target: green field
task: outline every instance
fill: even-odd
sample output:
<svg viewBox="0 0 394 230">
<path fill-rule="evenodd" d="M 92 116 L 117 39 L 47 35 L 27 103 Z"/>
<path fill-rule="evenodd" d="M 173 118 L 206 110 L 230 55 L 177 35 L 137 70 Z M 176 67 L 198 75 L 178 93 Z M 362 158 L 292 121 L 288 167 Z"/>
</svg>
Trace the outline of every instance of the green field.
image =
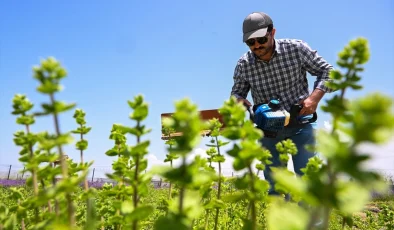
<svg viewBox="0 0 394 230">
<path fill-rule="evenodd" d="M 279 154 L 280 166 L 272 167 L 273 186 L 258 176 L 271 163 L 272 154 L 259 142 L 264 134 L 251 119 L 245 119 L 245 106 L 232 97 L 224 102 L 219 111 L 223 119 L 223 124 L 216 118 L 203 122 L 197 105 L 187 98 L 176 101 L 173 115 L 162 120 L 162 132 L 168 137 L 165 165 L 148 169 L 148 157 L 150 141 L 144 138 L 152 129 L 144 124 L 149 112 L 149 105 L 141 94 L 126 102 L 132 111 L 129 115 L 133 126 L 114 123 L 108 135 L 114 145 L 104 153 L 112 163 L 112 171 L 105 176 L 116 183 L 102 186 L 88 185 L 87 175 L 94 162 L 84 162 L 83 153 L 88 148 L 90 127 L 85 119 L 85 110 L 76 108 L 76 103 L 68 103 L 55 99 L 62 88 L 59 81 L 67 76 L 67 72 L 55 58 L 49 57 L 38 66 L 33 67 L 35 79 L 39 81 L 38 91 L 49 96 L 50 102 L 42 104 L 42 111 L 35 112 L 34 105 L 26 95 L 16 94 L 12 105 L 16 121 L 24 129 L 14 132 L 13 141 L 20 149 L 19 160 L 30 177 L 20 186 L 12 185 L 0 187 L 0 230 L 27 229 L 85 230 L 106 229 L 123 229 L 188 230 L 193 229 L 258 230 L 263 229 L 278 230 L 351 229 L 394 229 L 394 203 L 392 193 L 387 193 L 390 184 L 379 173 L 364 168 L 362 164 L 370 160 L 370 155 L 361 152 L 359 147 L 365 142 L 380 144 L 388 141 L 394 130 L 393 99 L 379 93 L 370 94 L 350 101 L 345 98 L 345 91 L 362 89 L 358 82 L 361 78 L 358 74 L 364 70 L 363 66 L 369 59 L 368 41 L 363 38 L 353 39 L 340 53 L 337 64 L 347 71 L 335 70 L 330 73 L 331 82 L 327 84 L 340 92 L 322 105 L 323 110 L 332 115 L 332 130 L 319 130 L 316 135 L 317 145 L 312 149 L 322 155 L 310 158 L 301 176 L 296 176 L 285 167 L 290 155 L 298 154 L 296 145 L 289 139 L 278 142 L 275 147 Z M 211 139 L 206 150 L 208 157 L 195 156 L 191 161 L 187 160 L 200 141 L 202 130 L 209 130 Z M 56 133 L 46 131 L 32 132 L 31 128 L 38 116 L 45 116 L 55 127 Z M 75 126 L 60 132 L 60 114 L 74 109 Z M 237 177 L 225 178 L 221 166 L 230 156 L 233 160 L 232 170 L 243 173 Z M 67 159 L 63 147 L 67 145 L 74 145 L 80 154 L 80 160 Z M 159 177 L 170 186 L 153 188 L 153 177 Z M 278 196 L 267 195 L 270 188 L 282 195 Z M 223 152 L 224 145 L 230 145 L 229 150 Z M 177 158 L 181 164 L 172 164 Z M 179 136 L 174 136 L 175 131 L 183 134 Z M 290 195 L 290 199 L 285 199 L 285 195 Z"/>
<path fill-rule="evenodd" d="M 353 227 L 345 226 L 345 229 L 363 229 L 367 230 L 386 229 L 394 229 L 394 196 L 383 196 L 375 199 L 371 202 L 367 204 L 362 212 L 354 213 Z M 141 205 L 150 205 L 154 207 L 154 211 L 150 214 L 148 218 L 140 222 L 141 229 L 153 229 L 155 221 L 161 216 L 166 215 L 166 206 L 164 203 L 168 196 L 168 188 L 161 188 L 157 189 L 149 186 L 149 195 L 141 200 Z M 224 207 L 220 212 L 219 225 L 221 229 L 242 229 L 243 222 L 242 218 L 246 216 L 248 209 L 248 203 L 242 201 L 235 203 L 226 202 Z M 111 186 L 102 188 L 95 189 L 94 201 L 98 214 L 102 217 L 98 224 L 97 229 L 116 229 L 113 225 L 109 224 L 109 219 L 113 210 L 112 204 L 115 202 L 115 198 L 108 197 L 106 193 Z M 12 198 L 11 188 L 13 189 L 18 188 L 22 195 L 25 197 L 32 195 L 32 190 L 24 186 L 17 187 L 0 187 L 0 204 L 4 204 L 7 208 L 17 207 L 17 203 Z M 193 220 L 193 229 L 213 229 L 215 210 L 202 211 L 198 219 Z M 83 227 L 86 221 L 86 202 L 79 196 L 84 192 L 81 187 L 79 191 L 73 195 L 77 208 L 77 222 L 78 226 Z M 336 211 L 333 211 L 330 218 L 329 229 L 342 229 L 343 219 Z M 258 221 L 262 226 L 266 226 L 266 212 L 270 201 L 266 201 L 257 204 L 261 212 L 258 213 Z M 237 192 L 234 187 L 230 182 L 224 185 L 224 196 Z M 34 218 L 32 210 L 24 220 L 27 230 L 30 217 Z M 176 196 L 178 190 L 175 188 L 172 194 Z M 207 202 L 210 198 L 205 198 L 201 203 Z M 286 221 L 286 216 L 283 216 L 283 221 Z M 21 229 L 19 222 L 17 229 Z M 198 210 L 189 210 L 198 213 Z"/>
</svg>

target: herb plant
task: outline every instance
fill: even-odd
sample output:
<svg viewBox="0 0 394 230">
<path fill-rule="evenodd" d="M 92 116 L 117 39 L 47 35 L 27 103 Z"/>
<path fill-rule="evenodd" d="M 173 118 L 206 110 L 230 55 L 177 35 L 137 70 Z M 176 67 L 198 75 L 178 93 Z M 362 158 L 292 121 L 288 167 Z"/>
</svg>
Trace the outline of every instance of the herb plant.
<svg viewBox="0 0 394 230">
<path fill-rule="evenodd" d="M 148 115 L 149 107 L 141 94 L 127 103 L 132 110 L 130 118 L 136 125 L 130 126 L 115 124 L 111 127 L 109 138 L 114 141 L 114 146 L 104 153 L 113 159 L 112 172 L 106 175 L 113 182 L 98 186 L 88 185 L 86 176 L 93 162 L 85 162 L 83 154 L 88 145 L 85 136 L 92 128 L 86 126 L 84 109 L 76 109 L 73 116 L 79 126 L 74 130 L 69 131 L 61 127 L 60 117 L 65 115 L 77 105 L 56 100 L 62 88 L 60 81 L 68 75 L 66 71 L 57 60 L 51 57 L 42 61 L 40 65 L 33 68 L 33 76 L 39 83 L 36 91 L 48 96 L 49 102 L 40 104 L 42 111 L 33 112 L 34 104 L 28 100 L 27 95 L 15 94 L 12 114 L 17 115 L 16 122 L 24 128 L 14 133 L 14 143 L 21 148 L 19 160 L 30 175 L 24 187 L 0 186 L 0 229 L 156 229 L 161 230 L 186 229 L 314 229 L 321 219 L 320 229 L 356 227 L 367 225 L 373 229 L 383 227 L 393 230 L 393 206 L 381 204 L 378 215 L 367 211 L 365 220 L 360 220 L 355 214 L 364 211 L 365 206 L 372 198 L 371 193 L 386 191 L 387 185 L 381 175 L 362 166 L 371 156 L 361 151 L 360 146 L 365 143 L 379 144 L 384 143 L 393 135 L 394 125 L 393 102 L 391 98 L 380 93 L 373 93 L 357 99 L 349 99 L 345 97 L 347 90 L 362 90 L 360 83 L 363 66 L 369 59 L 370 54 L 367 39 L 358 38 L 351 41 L 339 55 L 338 65 L 344 72 L 338 69 L 332 71 L 328 85 L 336 90 L 337 94 L 323 102 L 321 108 L 332 116 L 333 127 L 330 131 L 322 130 L 317 131 L 317 144 L 314 150 L 321 155 L 310 159 L 301 177 L 288 170 L 285 163 L 290 155 L 298 154 L 294 144 L 289 140 L 278 143 L 276 147 L 280 153 L 281 167 L 273 168 L 274 189 L 283 195 L 279 196 L 268 195 L 269 183 L 258 176 L 270 163 L 271 154 L 259 141 L 265 134 L 256 127 L 250 119 L 245 119 L 245 107 L 233 97 L 225 101 L 219 110 L 223 118 L 223 125 L 215 118 L 206 123 L 202 121 L 197 105 L 187 98 L 176 101 L 174 115 L 163 120 L 163 131 L 169 138 L 165 143 L 168 147 L 165 161 L 170 164 L 147 170 L 148 162 L 147 157 L 150 140 L 143 139 L 150 131 L 143 123 Z M 233 169 L 242 174 L 238 177 L 224 178 L 221 165 L 226 159 L 223 149 L 224 145 L 231 145 L 226 155 L 233 158 Z M 208 158 L 192 155 L 193 151 L 202 139 L 201 131 L 210 129 L 211 142 L 206 145 Z M 31 132 L 37 116 L 51 117 L 55 131 Z M 72 133 L 80 135 L 75 145 L 81 156 L 80 164 L 66 158 L 64 146 L 73 143 Z M 168 189 L 152 188 L 151 181 L 154 175 L 171 184 Z M 213 169 L 217 163 L 218 173 Z M 183 135 L 173 135 L 175 131 Z M 181 164 L 173 164 L 178 159 Z M 284 200 L 284 195 L 292 197 Z M 332 221 L 340 218 L 340 223 Z"/>
</svg>

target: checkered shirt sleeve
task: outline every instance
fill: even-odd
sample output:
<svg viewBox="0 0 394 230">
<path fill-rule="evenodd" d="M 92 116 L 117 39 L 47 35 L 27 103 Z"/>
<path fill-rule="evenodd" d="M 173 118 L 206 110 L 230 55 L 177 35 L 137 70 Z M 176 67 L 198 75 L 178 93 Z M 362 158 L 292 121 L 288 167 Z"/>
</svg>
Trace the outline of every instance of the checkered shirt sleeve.
<svg viewBox="0 0 394 230">
<path fill-rule="evenodd" d="M 317 77 L 315 82 L 314 83 L 314 89 L 317 88 L 322 90 L 325 92 L 329 93 L 333 91 L 333 90 L 329 88 L 324 84 L 329 81 L 329 72 L 332 68 L 332 66 L 318 54 L 316 50 L 311 49 L 311 48 L 307 43 L 300 41 L 300 50 L 299 48 L 300 55 L 303 59 L 303 66 L 307 72 L 309 72 L 312 76 L 316 76 Z"/>
</svg>

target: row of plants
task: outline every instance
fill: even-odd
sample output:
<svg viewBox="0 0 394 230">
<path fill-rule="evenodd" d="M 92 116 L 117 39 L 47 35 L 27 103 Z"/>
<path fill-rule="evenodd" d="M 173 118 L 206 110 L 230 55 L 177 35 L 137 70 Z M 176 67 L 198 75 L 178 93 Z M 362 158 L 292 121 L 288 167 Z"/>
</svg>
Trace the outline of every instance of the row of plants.
<svg viewBox="0 0 394 230">
<path fill-rule="evenodd" d="M 31 176 L 26 181 L 32 192 L 27 194 L 20 188 L 9 188 L 8 205 L 0 204 L 0 229 L 126 229 L 253 229 L 314 229 L 317 222 L 322 219 L 321 229 L 330 229 L 330 219 L 334 213 L 340 216 L 342 228 L 354 225 L 354 213 L 361 211 L 370 200 L 372 191 L 381 192 L 388 188 L 381 175 L 361 166 L 371 157 L 359 151 L 359 146 L 366 142 L 379 144 L 384 143 L 393 135 L 394 117 L 391 98 L 379 93 L 370 94 L 358 99 L 350 100 L 345 97 L 346 91 L 363 89 L 359 83 L 363 66 L 370 58 L 367 39 L 359 38 L 351 41 L 339 54 L 337 65 L 342 68 L 331 72 L 329 85 L 339 93 L 325 101 L 320 109 L 332 115 L 333 128 L 329 132 L 321 129 L 317 135 L 317 145 L 315 150 L 325 157 L 325 162 L 318 157 L 311 158 L 302 177 L 296 177 L 285 166 L 274 168 L 275 189 L 281 196 L 268 196 L 269 183 L 259 177 L 258 173 L 271 164 L 271 155 L 259 141 L 265 133 L 255 127 L 252 121 L 245 118 L 245 107 L 233 97 L 225 101 L 219 110 L 224 120 L 223 125 L 217 118 L 205 122 L 201 119 L 197 105 L 187 98 L 175 102 L 174 115 L 163 120 L 163 131 L 168 135 L 166 165 L 154 167 L 148 170 L 147 154 L 150 141 L 144 137 L 151 131 L 144 123 L 149 113 L 149 106 L 141 94 L 126 102 L 131 110 L 129 117 L 134 125 L 113 124 L 109 134 L 114 146 L 104 153 L 113 160 L 112 171 L 107 177 L 117 182 L 115 186 L 107 185 L 98 190 L 88 185 L 86 176 L 93 162 L 84 162 L 84 152 L 88 147 L 87 136 L 92 127 L 86 126 L 85 111 L 76 107 L 76 103 L 66 103 L 56 99 L 62 89 L 61 80 L 67 76 L 67 72 L 56 59 L 51 57 L 42 61 L 40 65 L 33 68 L 33 76 L 39 83 L 37 91 L 48 96 L 48 102 L 42 103 L 40 111 L 33 112 L 34 105 L 25 95 L 17 94 L 13 99 L 13 114 L 17 116 L 15 121 L 25 129 L 14 133 L 14 143 L 21 148 L 19 159 Z M 197 156 L 188 162 L 192 152 L 201 141 L 201 130 L 209 129 L 212 140 L 207 146 L 208 159 Z M 159 176 L 171 184 L 167 191 L 159 197 L 152 197 L 150 182 L 153 176 Z M 37 116 L 44 116 L 53 122 L 55 132 L 30 132 Z M 297 154 L 297 149 L 291 140 L 279 142 L 277 146 L 283 162 L 287 161 L 290 154 Z M 242 173 L 240 177 L 229 179 L 222 176 L 221 165 L 228 157 L 233 158 L 233 169 Z M 60 129 L 60 115 L 74 109 L 75 129 L 65 131 Z M 73 143 L 80 154 L 80 162 L 65 158 L 63 148 Z M 225 155 L 221 150 L 224 145 L 230 146 Z M 184 134 L 176 137 L 171 135 L 176 131 Z M 174 159 L 179 159 L 182 164 L 174 165 Z M 78 185 L 84 184 L 82 192 Z"/>
<path fill-rule="evenodd" d="M 385 200 L 374 200 L 368 203 L 366 207 L 362 212 L 358 212 L 353 215 L 353 228 L 345 226 L 345 229 L 361 229 L 365 230 L 388 229 L 393 226 L 393 217 L 394 197 L 385 197 Z M 156 219 L 161 216 L 166 214 L 166 210 L 162 208 L 162 199 L 167 199 L 168 195 L 168 188 L 164 188 L 160 189 L 149 187 L 149 196 L 141 200 L 142 203 L 156 207 L 146 220 L 141 221 L 140 229 L 153 229 Z M 220 229 L 242 229 L 242 218 L 248 213 L 246 208 L 247 203 L 243 202 L 238 202 L 225 205 L 220 214 L 219 223 Z M 9 208 L 17 205 L 16 201 L 12 198 L 15 188 L 24 197 L 31 196 L 33 192 L 31 188 L 27 186 L 9 187 L 0 187 L 0 202 Z M 211 211 L 205 211 L 203 214 L 196 218 L 193 225 L 194 229 L 213 229 L 216 213 Z M 81 185 L 76 193 L 78 198 L 75 201 L 77 205 L 76 212 L 78 216 L 76 226 L 84 226 L 86 223 L 86 204 L 81 198 L 81 194 L 85 191 Z M 342 229 L 342 221 L 343 219 L 338 211 L 334 210 L 330 216 L 329 226 L 329 230 Z M 236 191 L 234 181 L 225 181 L 222 192 L 224 196 L 230 195 Z M 259 225 L 266 225 L 267 208 L 262 207 L 257 218 Z M 97 202 L 102 202 L 105 195 L 106 189 L 97 189 Z M 102 228 L 105 229 L 114 229 L 108 226 Z M 16 229 L 20 229 L 21 225 L 16 225 Z M 96 229 L 102 229 L 99 225 Z M 108 218 L 104 217 L 105 221 Z"/>
</svg>

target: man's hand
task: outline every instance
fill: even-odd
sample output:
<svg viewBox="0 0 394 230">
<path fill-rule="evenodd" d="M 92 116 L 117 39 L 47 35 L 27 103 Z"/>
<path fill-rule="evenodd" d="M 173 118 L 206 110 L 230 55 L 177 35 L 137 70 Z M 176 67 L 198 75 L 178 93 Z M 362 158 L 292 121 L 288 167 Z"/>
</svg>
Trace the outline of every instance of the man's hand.
<svg viewBox="0 0 394 230">
<path fill-rule="evenodd" d="M 312 98 L 310 96 L 303 101 L 301 102 L 303 106 L 303 107 L 300 112 L 299 115 L 303 115 L 303 116 L 307 115 L 312 114 L 316 111 L 318 104 L 319 103 Z"/>
<path fill-rule="evenodd" d="M 242 102 L 243 104 L 248 106 L 249 107 L 253 106 L 252 105 L 247 99 L 240 98 L 236 99 L 239 101 L 237 102 Z"/>
<path fill-rule="evenodd" d="M 319 89 L 315 89 L 309 97 L 299 103 L 303 105 L 303 107 L 300 112 L 299 115 L 303 115 L 303 116 L 307 115 L 312 114 L 315 112 L 316 112 L 318 104 L 323 96 L 324 96 L 325 92 Z"/>
</svg>

